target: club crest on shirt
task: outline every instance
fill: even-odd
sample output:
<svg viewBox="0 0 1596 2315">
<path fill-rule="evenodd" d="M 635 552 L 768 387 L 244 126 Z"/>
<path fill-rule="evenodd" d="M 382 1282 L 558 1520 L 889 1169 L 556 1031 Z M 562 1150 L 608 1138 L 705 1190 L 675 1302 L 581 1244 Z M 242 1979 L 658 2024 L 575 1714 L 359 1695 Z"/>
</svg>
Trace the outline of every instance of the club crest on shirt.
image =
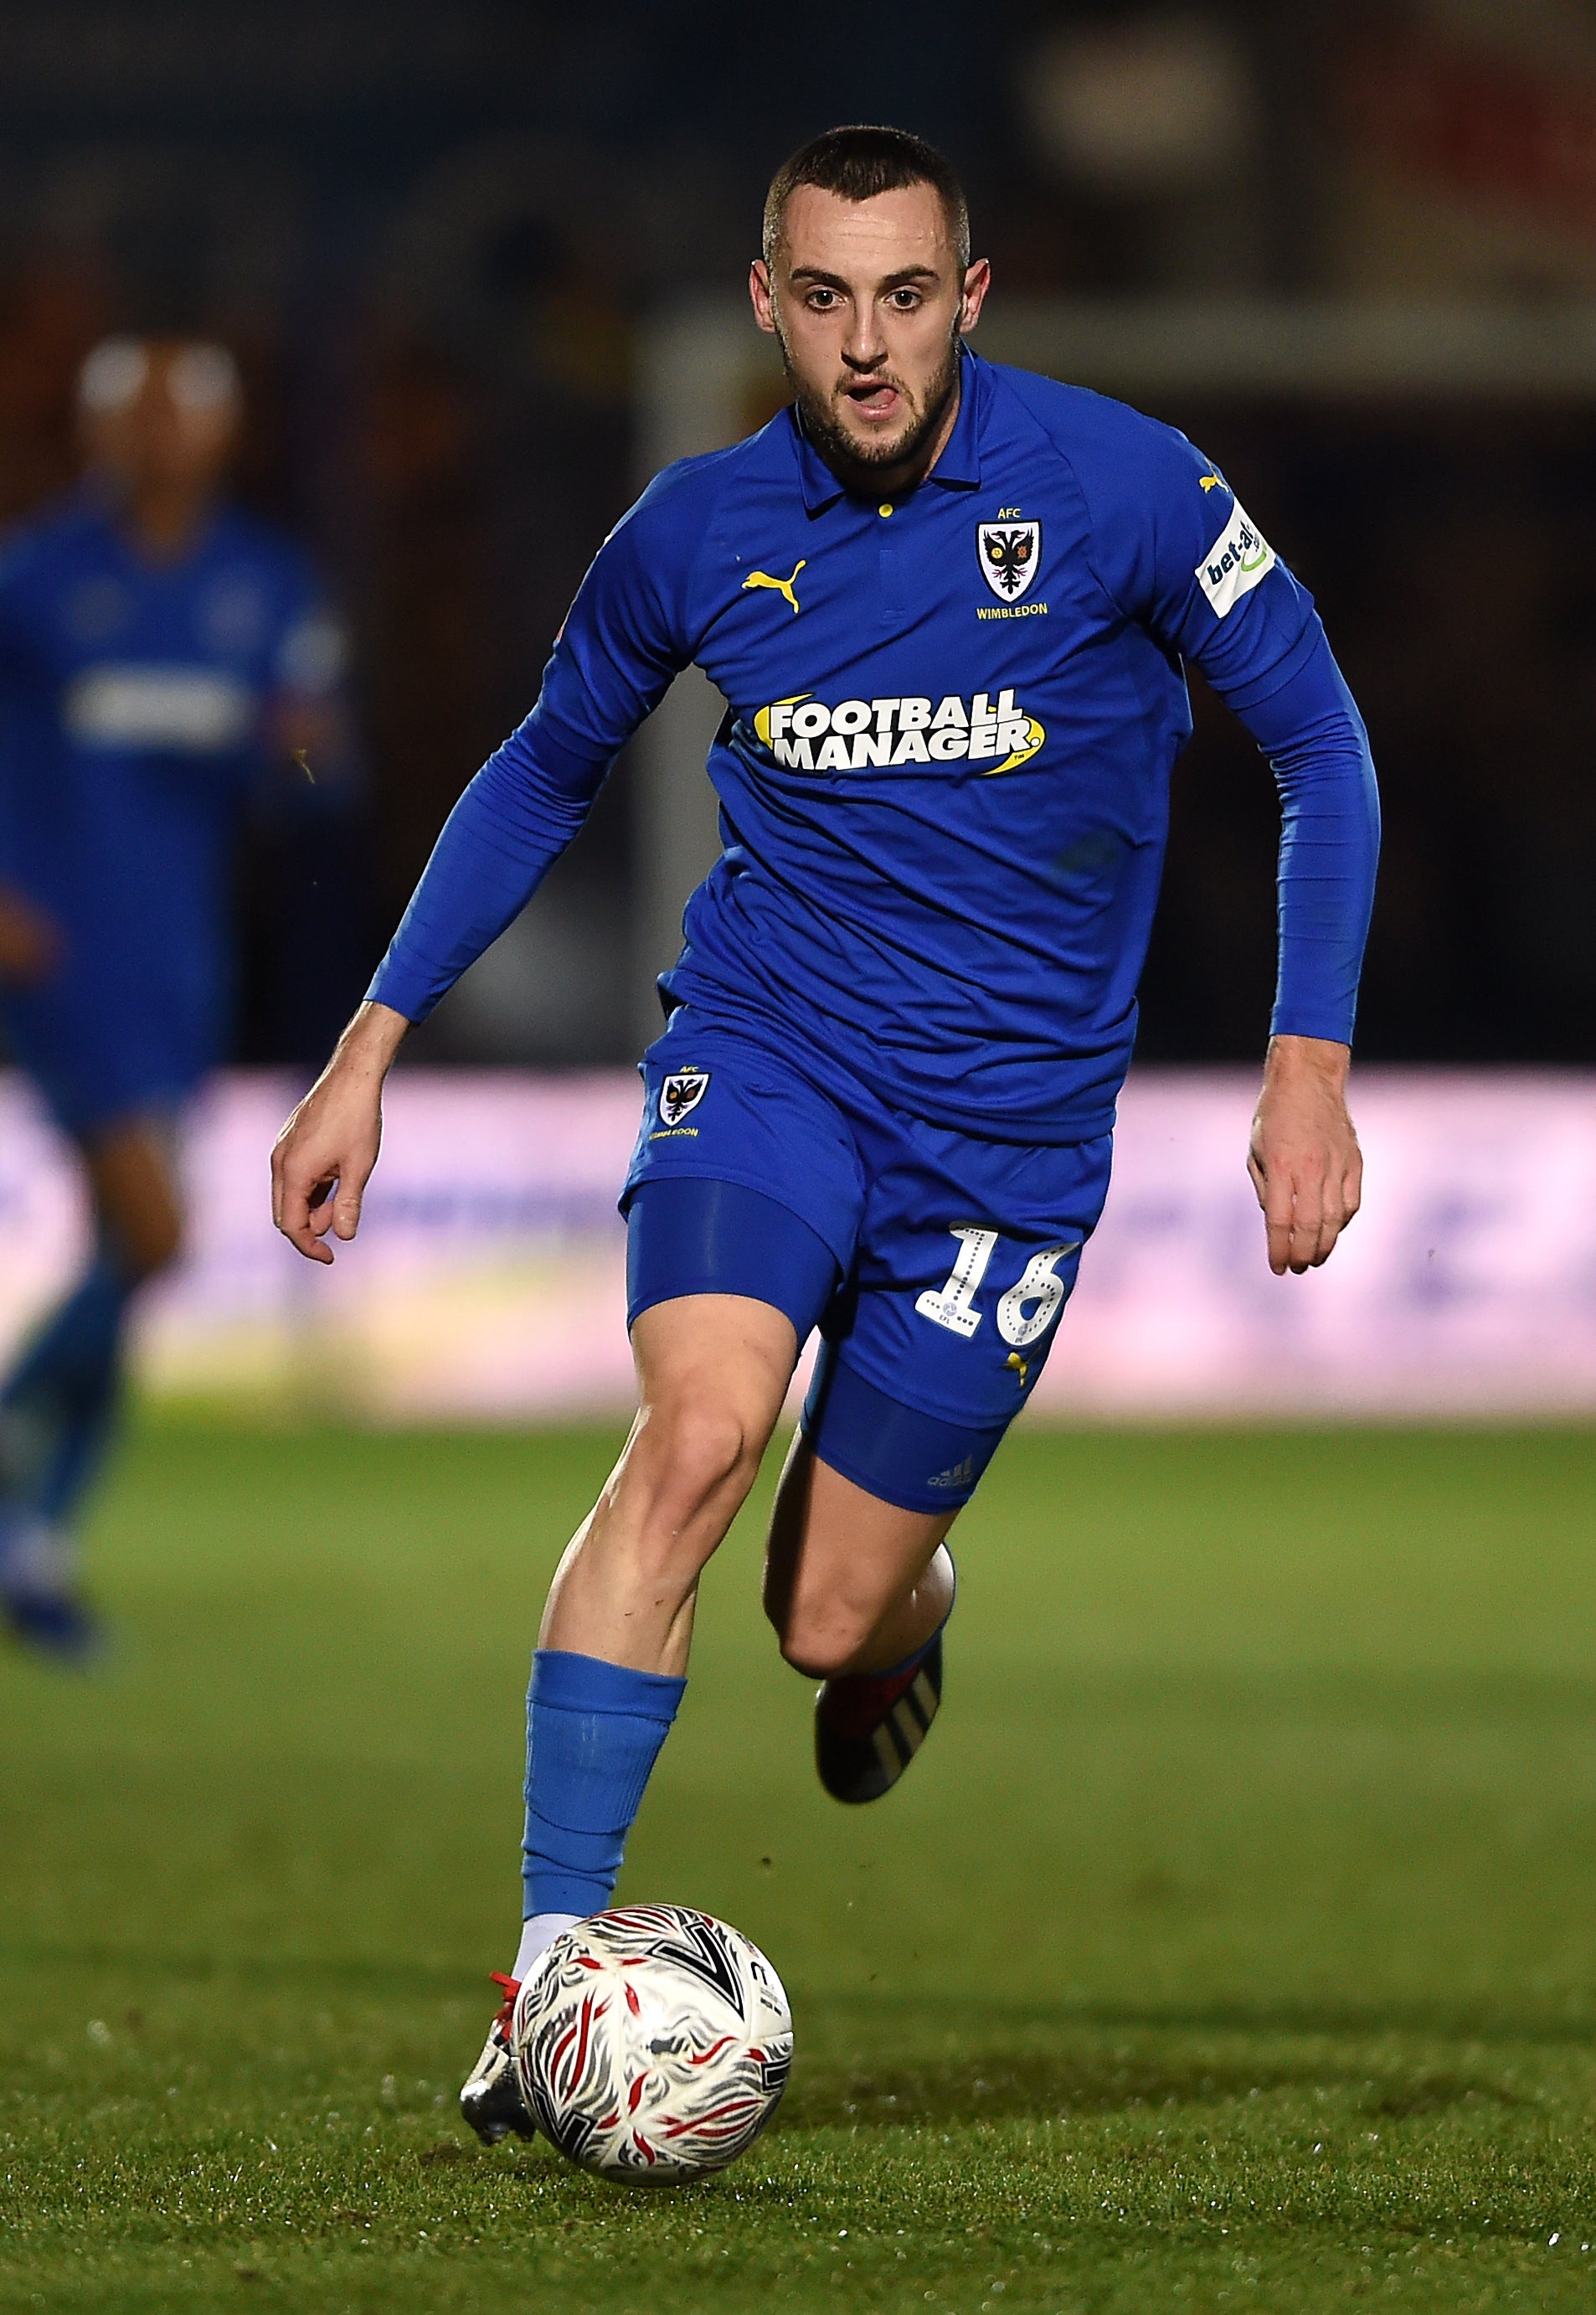
<svg viewBox="0 0 1596 2315">
<path fill-rule="evenodd" d="M 1037 520 L 984 521 L 978 524 L 978 560 L 981 572 L 991 591 L 1004 603 L 1015 601 L 1028 591 L 1035 578 L 1041 563 L 1041 523 Z"/>
<path fill-rule="evenodd" d="M 689 1066 L 670 1073 L 664 1079 L 661 1088 L 658 1105 L 661 1121 L 665 1126 L 675 1127 L 699 1104 L 707 1090 L 710 1081 L 710 1072 Z"/>
</svg>

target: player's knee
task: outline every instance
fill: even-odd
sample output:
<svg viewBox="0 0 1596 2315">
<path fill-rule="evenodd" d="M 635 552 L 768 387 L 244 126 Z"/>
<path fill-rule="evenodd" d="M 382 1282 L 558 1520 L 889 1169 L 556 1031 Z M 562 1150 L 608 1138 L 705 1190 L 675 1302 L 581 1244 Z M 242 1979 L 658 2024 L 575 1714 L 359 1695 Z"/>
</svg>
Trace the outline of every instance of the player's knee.
<svg viewBox="0 0 1596 2315">
<path fill-rule="evenodd" d="M 141 1282 L 172 1265 L 182 1252 L 183 1209 L 165 1150 L 143 1127 L 118 1127 L 85 1140 L 84 1148 L 98 1232 L 105 1250 L 132 1282 Z"/>
<path fill-rule="evenodd" d="M 720 1507 L 730 1516 L 747 1493 L 757 1471 L 762 1445 L 733 1406 L 678 1403 L 651 1407 L 641 1435 L 636 1460 L 655 1514 L 649 1524 L 663 1536 L 673 1536 L 701 1522 L 706 1514 Z"/>
<path fill-rule="evenodd" d="M 783 1659 L 806 1677 L 824 1681 L 851 1672 L 873 1635 L 874 1617 L 847 1601 L 775 1602 L 767 1596 L 765 1609 L 776 1631 Z"/>
<path fill-rule="evenodd" d="M 141 1282 L 171 1267 L 182 1255 L 183 1247 L 182 1219 L 174 1209 L 157 1204 L 147 1211 L 120 1217 L 112 1235 L 121 1263 L 136 1282 Z"/>
<path fill-rule="evenodd" d="M 184 1252 L 184 1232 L 181 1217 L 176 1211 L 168 1211 L 152 1232 L 149 1254 L 152 1272 L 169 1269 L 178 1263 Z"/>
</svg>

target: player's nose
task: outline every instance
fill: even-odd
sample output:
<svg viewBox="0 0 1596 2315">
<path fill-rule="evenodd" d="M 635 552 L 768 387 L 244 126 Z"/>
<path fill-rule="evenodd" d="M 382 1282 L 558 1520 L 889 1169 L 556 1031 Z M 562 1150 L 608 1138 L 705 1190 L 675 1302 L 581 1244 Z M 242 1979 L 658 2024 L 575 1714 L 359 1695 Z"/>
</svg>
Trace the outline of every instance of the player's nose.
<svg viewBox="0 0 1596 2315">
<path fill-rule="evenodd" d="M 865 375 L 881 368 L 886 359 L 886 347 L 873 326 L 870 317 L 862 316 L 856 320 L 847 341 L 841 349 L 841 357 L 846 368 L 856 375 Z"/>
</svg>

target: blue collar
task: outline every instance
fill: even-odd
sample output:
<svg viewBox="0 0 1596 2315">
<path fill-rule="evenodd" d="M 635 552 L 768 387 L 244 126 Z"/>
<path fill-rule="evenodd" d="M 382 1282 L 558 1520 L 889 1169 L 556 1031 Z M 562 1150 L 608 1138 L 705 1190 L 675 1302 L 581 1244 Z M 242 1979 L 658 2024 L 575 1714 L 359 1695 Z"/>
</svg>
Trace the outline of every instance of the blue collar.
<svg viewBox="0 0 1596 2315">
<path fill-rule="evenodd" d="M 985 366 L 967 346 L 962 348 L 960 406 L 950 439 L 924 483 L 953 490 L 975 490 L 980 485 L 980 430 L 986 392 Z M 806 438 L 795 405 L 790 408 L 789 416 L 805 509 L 811 518 L 822 512 L 847 494 L 847 489 Z"/>
</svg>

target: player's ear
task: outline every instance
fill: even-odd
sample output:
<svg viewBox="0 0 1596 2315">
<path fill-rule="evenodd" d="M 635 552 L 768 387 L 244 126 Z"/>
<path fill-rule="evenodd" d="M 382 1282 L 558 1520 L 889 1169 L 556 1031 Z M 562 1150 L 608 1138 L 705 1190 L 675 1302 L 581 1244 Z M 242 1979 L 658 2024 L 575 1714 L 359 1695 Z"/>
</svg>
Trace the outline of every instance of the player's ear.
<svg viewBox="0 0 1596 2315">
<path fill-rule="evenodd" d="M 973 262 L 965 271 L 962 295 L 959 327 L 962 334 L 973 329 L 980 316 L 991 280 L 989 262 L 983 258 Z"/>
<path fill-rule="evenodd" d="M 749 288 L 758 325 L 767 333 L 776 334 L 776 327 L 773 302 L 774 295 L 768 270 L 764 260 L 760 258 L 753 261 L 750 267 Z"/>
</svg>

